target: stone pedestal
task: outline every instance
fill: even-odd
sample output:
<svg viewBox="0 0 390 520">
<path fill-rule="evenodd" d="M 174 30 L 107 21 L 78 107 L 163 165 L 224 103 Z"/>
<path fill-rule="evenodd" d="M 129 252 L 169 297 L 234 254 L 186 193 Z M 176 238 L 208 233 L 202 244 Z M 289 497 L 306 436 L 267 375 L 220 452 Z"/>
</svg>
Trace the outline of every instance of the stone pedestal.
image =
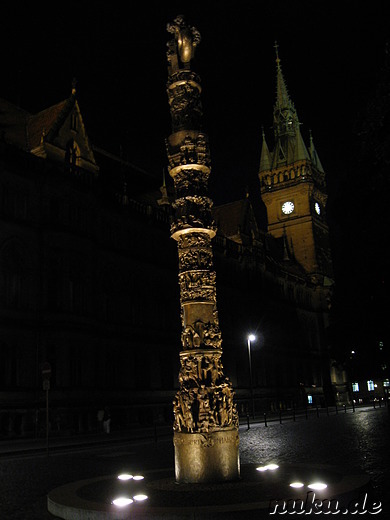
<svg viewBox="0 0 390 520">
<path fill-rule="evenodd" d="M 177 483 L 199 483 L 216 482 L 236 480 L 239 478 L 239 437 L 236 429 L 230 429 L 203 434 L 199 433 L 186 433 L 174 432 L 175 459 L 175 475 Z"/>
</svg>

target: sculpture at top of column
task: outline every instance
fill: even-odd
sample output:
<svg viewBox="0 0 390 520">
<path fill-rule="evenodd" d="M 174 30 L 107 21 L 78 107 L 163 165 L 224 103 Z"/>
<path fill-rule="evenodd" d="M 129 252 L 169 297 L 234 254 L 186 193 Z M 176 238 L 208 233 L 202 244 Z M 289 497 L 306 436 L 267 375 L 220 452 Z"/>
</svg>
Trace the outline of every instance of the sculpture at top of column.
<svg viewBox="0 0 390 520">
<path fill-rule="evenodd" d="M 200 34 L 194 27 L 190 27 L 186 24 L 183 15 L 178 15 L 173 22 L 167 24 L 167 31 L 175 35 L 175 39 L 168 42 L 169 51 L 168 49 L 168 59 L 171 65 L 173 72 L 180 68 L 178 60 L 179 59 L 185 69 L 189 69 L 191 60 L 194 56 L 195 48 L 201 39 Z"/>
</svg>

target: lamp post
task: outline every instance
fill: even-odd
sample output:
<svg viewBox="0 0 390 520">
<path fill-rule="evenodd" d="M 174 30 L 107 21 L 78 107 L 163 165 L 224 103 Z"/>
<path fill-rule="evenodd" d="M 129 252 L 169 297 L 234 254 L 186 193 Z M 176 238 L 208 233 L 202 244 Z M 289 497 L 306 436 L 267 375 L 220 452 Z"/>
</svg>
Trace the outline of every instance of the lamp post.
<svg viewBox="0 0 390 520">
<path fill-rule="evenodd" d="M 249 370 L 250 387 L 251 397 L 252 418 L 254 418 L 255 413 L 254 400 L 253 388 L 252 375 L 252 371 L 251 350 L 251 342 L 256 340 L 256 338 L 253 334 L 249 334 L 247 340 L 248 350 Z"/>
</svg>

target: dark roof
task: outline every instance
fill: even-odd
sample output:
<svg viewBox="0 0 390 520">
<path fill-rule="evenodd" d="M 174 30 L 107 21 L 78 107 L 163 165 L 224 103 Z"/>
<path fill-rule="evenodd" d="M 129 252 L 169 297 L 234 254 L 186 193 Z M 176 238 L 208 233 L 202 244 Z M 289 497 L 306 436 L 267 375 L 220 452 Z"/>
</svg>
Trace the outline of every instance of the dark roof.
<svg viewBox="0 0 390 520">
<path fill-rule="evenodd" d="M 281 267 L 292 274 L 299 276 L 305 276 L 305 269 L 298 263 L 290 246 L 287 242 L 284 236 L 277 238 L 269 234 L 260 232 L 257 226 L 250 200 L 246 198 L 212 208 L 213 210 L 213 217 L 217 226 L 219 234 L 229 238 L 240 236 L 246 232 L 254 231 L 258 242 L 265 245 L 269 260 Z"/>
<path fill-rule="evenodd" d="M 48 134 L 51 129 L 52 129 L 67 105 L 68 100 L 64 100 L 57 104 L 42 111 L 37 114 L 30 117 L 28 123 L 27 129 L 28 133 L 28 143 L 29 149 L 33 149 L 40 145 L 41 138 L 43 133 Z"/>
<path fill-rule="evenodd" d="M 5 141 L 18 146 L 25 150 L 31 150 L 39 146 L 43 132 L 47 135 L 55 126 L 67 107 L 69 99 L 60 102 L 34 115 L 22 109 L 3 99 L 0 99 L 0 132 L 2 137 Z"/>
<path fill-rule="evenodd" d="M 212 211 L 213 217 L 217 226 L 219 233 L 227 237 L 231 237 L 239 234 L 245 209 L 247 204 L 247 199 L 240 200 L 214 207 Z"/>
</svg>

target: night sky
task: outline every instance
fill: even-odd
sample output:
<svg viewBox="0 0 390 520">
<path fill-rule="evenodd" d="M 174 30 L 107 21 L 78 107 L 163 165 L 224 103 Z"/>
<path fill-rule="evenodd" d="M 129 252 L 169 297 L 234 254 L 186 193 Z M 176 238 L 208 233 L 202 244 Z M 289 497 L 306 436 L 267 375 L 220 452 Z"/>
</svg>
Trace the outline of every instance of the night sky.
<svg viewBox="0 0 390 520">
<path fill-rule="evenodd" d="M 320 157 L 329 176 L 335 176 L 347 158 L 351 129 L 356 114 L 366 102 L 384 55 L 388 23 L 385 11 L 386 2 L 273 0 L 225 2 L 216 0 L 187 2 L 109 2 L 98 0 L 92 2 L 58 2 L 52 10 L 38 6 L 39 2 L 15 2 L 1 18 L 2 78 L 0 95 L 33 112 L 39 111 L 67 97 L 70 93 L 72 78 L 78 79 L 79 102 L 92 142 L 118 153 L 120 144 L 131 161 L 159 176 L 166 163 L 164 139 L 171 131 L 165 90 L 166 76 L 166 23 L 180 13 L 185 15 L 189 24 L 197 27 L 203 37 L 192 66 L 202 77 L 205 125 L 210 137 L 217 197 L 235 198 L 245 189 L 243 179 L 256 178 L 260 154 L 262 125 L 272 146 L 272 113 L 275 96 L 275 59 L 274 40 L 278 41 L 282 68 L 290 94 L 296 106 L 306 141 L 311 128 Z"/>
<path fill-rule="evenodd" d="M 387 229 L 387 211 L 380 214 L 379 220 L 372 215 L 380 205 L 373 195 L 362 193 L 363 178 L 370 173 L 357 168 L 354 159 L 357 123 L 364 113 L 381 78 L 389 29 L 386 1 L 349 1 L 297 0 L 158 2 L 95 2 L 54 2 L 43 7 L 37 2 L 14 2 L 0 17 L 2 79 L 0 86 L 0 95 L 34 113 L 70 96 L 72 78 L 77 78 L 79 103 L 92 144 L 119 154 L 120 148 L 127 160 L 161 178 L 166 162 L 164 139 L 170 132 L 170 120 L 165 88 L 167 75 L 166 62 L 166 24 L 178 14 L 184 14 L 188 22 L 199 30 L 202 37 L 192 68 L 200 74 L 202 81 L 205 131 L 209 134 L 212 158 L 211 196 L 217 204 L 244 197 L 248 185 L 254 200 L 259 192 L 257 174 L 260 157 L 262 125 L 272 148 L 272 122 L 276 75 L 274 41 L 278 41 L 282 68 L 289 92 L 302 124 L 301 130 L 306 143 L 311 129 L 317 150 L 328 177 L 329 195 L 328 215 L 331 229 L 340 306 L 348 299 L 364 293 L 360 313 L 365 316 L 364 302 L 377 298 L 375 290 L 385 292 L 384 286 L 383 230 Z M 378 325 L 377 320 L 366 324 L 371 334 Z M 348 327 L 353 328 L 354 316 L 350 311 Z M 382 299 L 376 305 L 383 310 Z"/>
</svg>

